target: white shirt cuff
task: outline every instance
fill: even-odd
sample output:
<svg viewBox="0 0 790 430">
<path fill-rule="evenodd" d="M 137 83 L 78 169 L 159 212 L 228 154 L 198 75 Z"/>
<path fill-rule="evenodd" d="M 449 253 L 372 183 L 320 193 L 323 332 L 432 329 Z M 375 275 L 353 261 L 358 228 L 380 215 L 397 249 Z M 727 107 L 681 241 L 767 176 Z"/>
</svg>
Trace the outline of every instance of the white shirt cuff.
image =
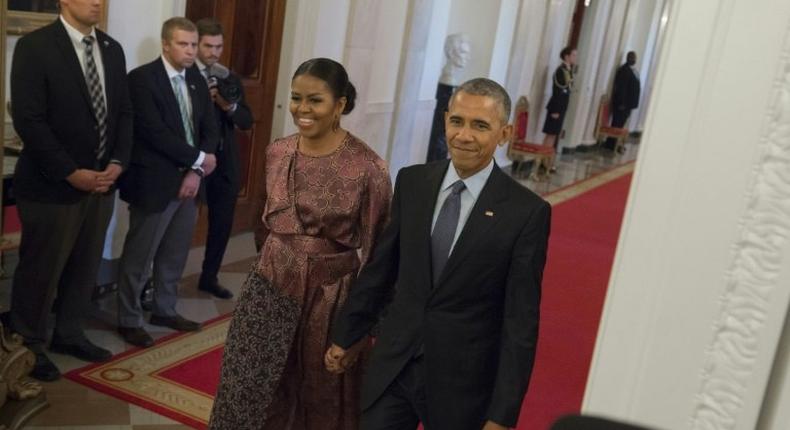
<svg viewBox="0 0 790 430">
<path fill-rule="evenodd" d="M 192 166 L 193 169 L 201 167 L 201 165 L 202 165 L 206 155 L 206 153 L 202 151 L 200 151 L 197 159 Z"/>
</svg>

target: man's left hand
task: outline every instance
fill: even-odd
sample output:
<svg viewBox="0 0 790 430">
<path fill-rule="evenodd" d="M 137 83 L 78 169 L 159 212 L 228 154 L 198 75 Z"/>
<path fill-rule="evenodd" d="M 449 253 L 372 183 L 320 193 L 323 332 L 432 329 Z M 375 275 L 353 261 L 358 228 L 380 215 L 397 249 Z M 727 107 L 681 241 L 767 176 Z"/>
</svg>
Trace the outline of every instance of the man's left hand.
<svg viewBox="0 0 790 430">
<path fill-rule="evenodd" d="M 210 93 L 212 101 L 218 105 L 223 111 L 227 112 L 231 110 L 233 106 L 233 104 L 229 102 L 221 96 L 217 88 L 210 88 Z"/>
<path fill-rule="evenodd" d="M 509 428 L 496 423 L 492 421 L 487 421 L 482 429 L 483 430 L 509 430 Z"/>
<path fill-rule="evenodd" d="M 198 174 L 192 171 L 188 171 L 185 175 L 182 181 L 182 184 L 179 190 L 178 197 L 180 200 L 191 199 L 196 198 L 199 187 L 201 178 Z"/>
</svg>

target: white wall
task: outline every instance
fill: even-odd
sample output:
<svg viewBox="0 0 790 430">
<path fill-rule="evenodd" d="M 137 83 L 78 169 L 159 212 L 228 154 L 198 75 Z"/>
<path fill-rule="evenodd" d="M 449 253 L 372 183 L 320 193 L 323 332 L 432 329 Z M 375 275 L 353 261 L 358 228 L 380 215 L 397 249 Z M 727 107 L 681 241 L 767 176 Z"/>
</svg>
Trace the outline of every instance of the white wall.
<svg viewBox="0 0 790 430">
<path fill-rule="evenodd" d="M 395 93 L 404 38 L 404 30 L 409 2 L 405 1 L 383 1 L 376 24 L 375 47 L 373 54 L 372 68 L 370 72 L 371 78 L 368 88 L 368 103 L 392 103 L 395 99 Z"/>
<path fill-rule="evenodd" d="M 431 18 L 430 29 L 426 51 L 425 66 L 423 70 L 423 77 L 420 87 L 420 100 L 426 101 L 435 100 L 435 96 L 439 78 L 445 61 L 444 48 L 444 42 L 448 32 L 451 4 L 451 0 L 434 0 Z"/>
<path fill-rule="evenodd" d="M 185 12 L 186 2 L 182 0 L 136 0 L 132 2 L 116 0 L 109 1 L 108 22 L 107 28 L 109 34 L 123 46 L 127 62 L 127 68 L 130 70 L 138 66 L 149 62 L 161 54 L 161 25 L 167 19 L 174 16 L 182 16 Z"/>
<path fill-rule="evenodd" d="M 507 76 L 508 68 L 510 61 L 510 55 L 518 17 L 518 12 L 520 3 L 519 0 L 501 0 L 497 22 L 495 29 L 495 37 L 493 42 L 490 65 L 487 76 L 491 79 L 504 85 Z"/>
<path fill-rule="evenodd" d="M 763 405 L 766 391 L 786 409 L 790 396 L 787 378 L 770 378 L 790 302 L 790 125 L 790 3 L 783 0 L 747 1 L 698 0 L 693 2 L 675 1 L 672 5 L 661 62 L 623 224 L 583 406 L 585 412 L 613 416 L 660 428 L 729 429 L 754 429 L 762 413 L 764 428 L 790 429 L 787 412 L 770 415 Z"/>
<path fill-rule="evenodd" d="M 499 19 L 499 11 L 503 0 L 488 0 L 482 3 L 478 0 L 452 0 L 451 4 L 450 17 L 447 34 L 464 33 L 470 38 L 471 55 L 469 63 L 460 75 L 462 82 L 475 77 L 487 77 L 490 69 L 492 55 Z"/>
</svg>

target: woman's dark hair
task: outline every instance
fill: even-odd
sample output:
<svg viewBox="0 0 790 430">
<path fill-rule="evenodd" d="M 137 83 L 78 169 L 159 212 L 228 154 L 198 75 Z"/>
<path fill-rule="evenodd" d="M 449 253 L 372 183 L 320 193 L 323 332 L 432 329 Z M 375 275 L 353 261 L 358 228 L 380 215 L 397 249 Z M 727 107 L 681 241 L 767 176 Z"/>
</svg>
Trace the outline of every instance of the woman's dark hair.
<svg viewBox="0 0 790 430">
<path fill-rule="evenodd" d="M 346 103 L 342 114 L 347 114 L 351 112 L 355 106 L 356 90 L 352 83 L 348 80 L 348 75 L 344 67 L 339 63 L 333 60 L 326 58 L 314 58 L 304 62 L 298 67 L 293 76 L 292 80 L 299 76 L 305 74 L 323 80 L 327 85 L 335 98 L 346 97 Z"/>
<path fill-rule="evenodd" d="M 576 49 L 570 46 L 567 46 L 562 49 L 560 53 L 560 57 L 562 61 L 565 61 L 565 58 L 570 55 Z"/>
</svg>

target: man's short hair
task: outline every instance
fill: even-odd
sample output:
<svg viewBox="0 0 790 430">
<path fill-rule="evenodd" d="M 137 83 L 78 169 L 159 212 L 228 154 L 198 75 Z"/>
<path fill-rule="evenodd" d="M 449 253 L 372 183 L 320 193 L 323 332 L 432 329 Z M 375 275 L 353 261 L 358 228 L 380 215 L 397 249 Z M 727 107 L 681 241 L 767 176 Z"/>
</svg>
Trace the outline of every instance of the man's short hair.
<svg viewBox="0 0 790 430">
<path fill-rule="evenodd" d="M 506 90 L 501 85 L 494 81 L 486 78 L 475 78 L 461 84 L 455 91 L 453 95 L 453 100 L 460 91 L 471 95 L 484 96 L 490 97 L 496 101 L 501 110 L 501 117 L 503 125 L 508 123 L 511 111 L 511 100 Z"/>
<path fill-rule="evenodd" d="M 176 30 L 180 30 L 190 32 L 197 32 L 197 28 L 193 22 L 186 18 L 182 17 L 174 17 L 165 21 L 162 26 L 161 36 L 162 40 L 169 41 L 172 39 L 173 33 Z"/>
<path fill-rule="evenodd" d="M 195 23 L 199 36 L 199 38 L 205 36 L 219 36 L 223 35 L 223 29 L 220 23 L 213 18 L 204 18 L 199 20 Z"/>
</svg>

